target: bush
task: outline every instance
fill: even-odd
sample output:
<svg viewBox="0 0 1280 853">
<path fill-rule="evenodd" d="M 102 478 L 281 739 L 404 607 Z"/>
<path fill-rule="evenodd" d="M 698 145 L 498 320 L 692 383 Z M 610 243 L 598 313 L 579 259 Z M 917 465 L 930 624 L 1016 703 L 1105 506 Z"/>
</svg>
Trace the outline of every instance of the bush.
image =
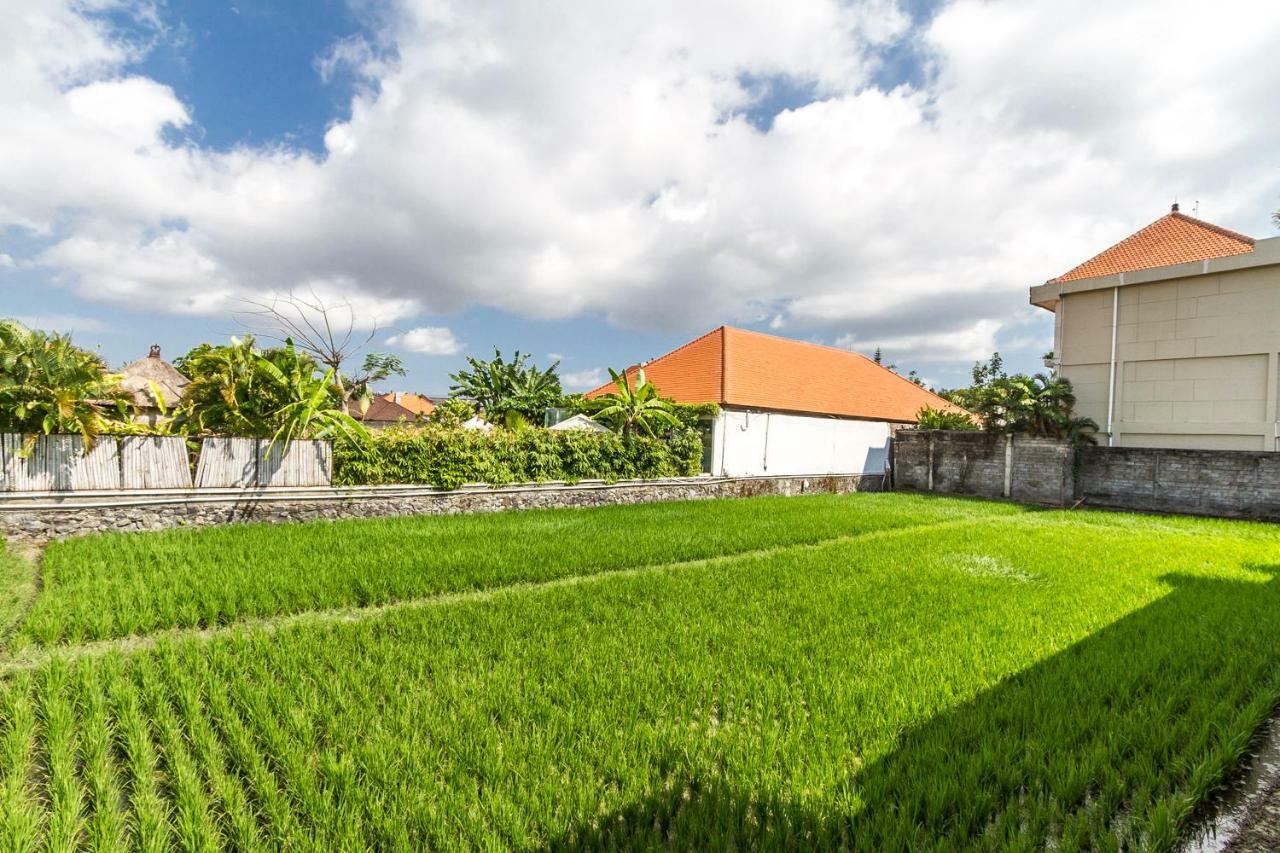
<svg viewBox="0 0 1280 853">
<path fill-rule="evenodd" d="M 501 485 L 522 482 L 640 479 L 698 475 L 701 469 L 702 437 L 694 430 L 677 430 L 664 439 L 636 436 L 627 441 L 617 434 L 549 430 L 533 428 L 516 431 L 497 430 L 487 433 L 428 424 L 420 427 L 408 426 L 375 431 L 365 446 L 339 439 L 334 444 L 334 485 L 423 484 L 449 489 L 473 482 Z"/>
<path fill-rule="evenodd" d="M 920 429 L 929 430 L 976 430 L 979 428 L 970 415 L 964 413 L 937 409 L 926 406 L 917 413 L 917 424 Z"/>
</svg>

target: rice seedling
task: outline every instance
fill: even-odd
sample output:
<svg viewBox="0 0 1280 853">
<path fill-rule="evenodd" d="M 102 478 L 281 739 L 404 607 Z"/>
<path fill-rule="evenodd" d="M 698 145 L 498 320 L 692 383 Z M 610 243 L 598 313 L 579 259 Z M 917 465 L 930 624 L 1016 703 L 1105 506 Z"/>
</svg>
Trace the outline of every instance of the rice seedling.
<svg viewBox="0 0 1280 853">
<path fill-rule="evenodd" d="M 651 558 L 645 571 L 623 573 L 583 560 L 576 585 L 506 586 L 494 594 L 267 632 L 246 626 L 215 636 L 163 640 L 155 649 L 78 657 L 72 645 L 33 673 L 12 672 L 0 686 L 0 787 L 5 835 L 29 846 L 56 845 L 259 849 L 725 849 L 1171 849 L 1200 803 L 1242 756 L 1254 731 L 1280 699 L 1280 533 L 1264 526 L 1060 512 L 1009 514 L 970 502 L 944 502 L 943 524 L 891 527 L 874 536 L 832 539 L 815 519 L 801 536 L 699 564 Z M 858 517 L 863 497 L 813 502 Z M 888 495 L 863 514 L 893 516 Z M 308 528 L 267 528 L 284 541 Z M 696 553 L 678 534 L 671 553 Z"/>
<path fill-rule="evenodd" d="M 800 501 L 779 498 L 523 512 L 444 518 L 375 519 L 293 525 L 284 530 L 266 524 L 145 534 L 107 534 L 50 545 L 43 560 L 44 586 L 17 640 L 45 644 L 120 637 L 168 628 L 218 625 L 239 619 L 346 606 L 363 606 L 446 592 L 484 588 L 819 541 L 875 530 L 968 518 L 973 515 L 1016 515 L 1025 511 L 1014 505 L 896 495 L 861 495 L 857 501 L 821 495 Z"/>
</svg>

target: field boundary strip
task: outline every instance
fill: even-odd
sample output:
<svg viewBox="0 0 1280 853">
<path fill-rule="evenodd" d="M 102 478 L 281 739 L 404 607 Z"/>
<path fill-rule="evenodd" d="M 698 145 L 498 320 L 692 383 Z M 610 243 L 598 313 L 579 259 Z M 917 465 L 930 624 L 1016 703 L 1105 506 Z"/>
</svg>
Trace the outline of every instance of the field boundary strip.
<svg viewBox="0 0 1280 853">
<path fill-rule="evenodd" d="M 532 594 L 591 583 L 718 565 L 741 559 L 764 558 L 792 551 L 816 550 L 840 544 L 890 538 L 917 533 L 993 523 L 1029 522 L 1036 514 L 1015 514 L 980 518 L 967 517 L 928 524 L 889 528 L 822 539 L 817 541 L 774 546 L 689 560 L 645 565 L 578 574 L 541 581 L 524 581 L 483 589 L 475 589 L 402 599 L 370 605 L 338 607 L 238 620 L 205 628 L 173 628 L 119 638 L 30 648 L 13 655 L 0 655 L 0 678 L 19 671 L 35 669 L 54 660 L 70 661 L 88 657 L 101 657 L 116 651 L 131 653 L 152 649 L 164 641 L 193 640 L 203 642 L 238 633 L 255 631 L 272 632 L 307 626 L 352 623 L 371 620 L 399 611 L 493 600 L 508 595 Z"/>
</svg>

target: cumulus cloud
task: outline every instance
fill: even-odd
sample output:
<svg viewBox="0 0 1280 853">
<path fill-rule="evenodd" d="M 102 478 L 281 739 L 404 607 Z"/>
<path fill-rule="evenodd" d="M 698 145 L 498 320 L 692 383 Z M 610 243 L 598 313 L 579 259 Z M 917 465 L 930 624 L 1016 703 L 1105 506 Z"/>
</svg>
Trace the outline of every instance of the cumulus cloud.
<svg viewBox="0 0 1280 853">
<path fill-rule="evenodd" d="M 427 326 L 414 328 L 386 339 L 387 345 L 417 353 L 441 356 L 453 355 L 462 351 L 464 345 L 448 327 Z"/>
<path fill-rule="evenodd" d="M 1246 231 L 1262 228 L 1280 193 L 1274 148 L 1280 113 L 1266 109 L 1280 51 L 1280 18 L 1261 2 L 1162 0 L 1082 7 L 1071 0 L 995 4 L 956 0 L 918 26 L 892 1 L 793 0 L 782 15 L 770 0 L 583 4 L 557 12 L 540 3 L 479 0 L 408 3 L 385 16 L 374 40 L 341 42 L 317 61 L 318 74 L 348 69 L 363 79 L 346 117 L 329 127 L 323 157 L 281 146 L 216 152 L 167 140 L 165 129 L 189 124 L 192 112 L 164 83 L 125 73 L 137 51 L 71 3 L 17 0 L 0 38 L 6 60 L 0 110 L 24 117 L 0 134 L 0 226 L 31 230 L 50 242 L 36 262 L 83 297 L 161 310 L 220 314 L 240 298 L 329 282 L 384 317 L 487 306 L 542 319 L 597 314 L 618 325 L 692 332 L 720 322 L 765 322 L 784 332 L 904 349 L 901 360 L 973 358 L 1027 321 L 1026 286 L 1061 272 L 1164 212 L 1174 195 L 1203 201 L 1202 216 Z M 905 48 L 923 59 L 919 85 L 882 86 L 882 56 Z M 761 121 L 771 85 L 773 80 L 812 97 Z"/>
<path fill-rule="evenodd" d="M 565 388 L 572 391 L 590 390 L 604 384 L 606 377 L 604 369 L 598 367 L 579 371 L 566 372 L 562 376 L 562 383 Z"/>
</svg>

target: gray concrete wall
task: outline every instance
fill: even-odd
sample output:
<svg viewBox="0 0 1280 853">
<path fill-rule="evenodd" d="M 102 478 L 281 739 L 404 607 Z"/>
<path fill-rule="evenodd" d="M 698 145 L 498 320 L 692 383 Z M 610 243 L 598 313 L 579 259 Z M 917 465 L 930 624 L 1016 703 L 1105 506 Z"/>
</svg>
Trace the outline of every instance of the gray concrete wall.
<svg viewBox="0 0 1280 853">
<path fill-rule="evenodd" d="M 1006 447 L 1006 438 L 977 432 L 901 430 L 894 439 L 894 488 L 1010 499 L 1053 506 L 1083 505 L 1131 510 L 1164 512 L 1234 518 L 1280 520 L 1280 455 L 1263 451 L 1195 450 L 1162 448 L 1082 447 L 1077 459 L 1067 442 L 1016 437 Z"/>
<path fill-rule="evenodd" d="M 836 492 L 879 491 L 884 487 L 884 475 L 839 475 L 815 477 L 689 478 L 614 483 L 542 484 L 499 488 L 477 487 L 448 491 L 419 487 L 393 486 L 341 488 L 313 487 L 98 493 L 92 495 L 54 492 L 0 497 L 0 534 L 12 540 L 40 543 L 55 539 L 106 531 L 142 531 L 243 522 L 287 522 L 346 518 L 451 514 L 537 508 L 594 506 L 662 501 Z"/>
<path fill-rule="evenodd" d="M 1280 519 L 1280 455 L 1268 452 L 1217 451 L 1152 448 L 1086 448 L 1081 451 L 1081 462 L 1077 486 L 1078 495 L 1088 505 L 1140 510 L 1183 513 L 1236 518 Z"/>
<path fill-rule="evenodd" d="M 944 431 L 900 430 L 895 434 L 894 455 L 894 486 L 900 489 L 1001 498 L 1060 506 L 1071 501 L 1073 488 L 1071 448 L 1060 441 L 1016 436 L 1004 436 L 975 431 Z"/>
</svg>

